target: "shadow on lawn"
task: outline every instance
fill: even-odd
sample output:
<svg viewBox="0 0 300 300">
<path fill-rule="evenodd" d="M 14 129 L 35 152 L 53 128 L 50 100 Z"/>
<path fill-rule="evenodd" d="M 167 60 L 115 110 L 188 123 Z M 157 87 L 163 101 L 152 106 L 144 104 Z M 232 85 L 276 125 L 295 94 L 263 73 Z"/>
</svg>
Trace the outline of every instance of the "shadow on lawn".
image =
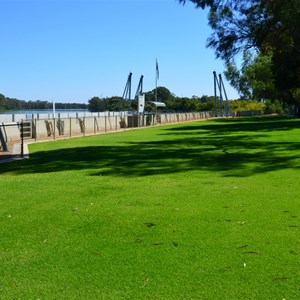
<svg viewBox="0 0 300 300">
<path fill-rule="evenodd" d="M 182 172 L 189 170 L 203 170 L 215 172 L 220 172 L 222 176 L 249 176 L 256 173 L 262 173 L 280 169 L 295 168 L 300 168 L 300 160 L 299 143 L 293 142 L 278 142 L 277 138 L 275 142 L 264 139 L 267 130 L 286 130 L 299 127 L 299 122 L 285 120 L 281 123 L 277 121 L 263 122 L 258 124 L 244 121 L 221 122 L 217 121 L 209 124 L 202 123 L 198 125 L 191 124 L 169 128 L 159 127 L 160 133 L 174 135 L 171 140 L 165 140 L 146 142 L 134 142 L 130 141 L 125 145 L 101 146 L 95 146 L 61 149 L 34 153 L 30 155 L 30 159 L 19 162 L 2 165 L 0 173 L 11 172 L 16 174 L 56 172 L 68 170 L 88 170 L 90 175 L 131 176 L 144 176 Z M 248 131 L 261 131 L 262 133 L 253 135 L 245 133 Z M 236 134 L 237 131 L 246 131 L 241 133 Z M 225 131 L 229 134 L 220 135 Z M 237 135 L 228 135 L 233 132 Z M 98 140 L 101 142 L 101 135 Z"/>
<path fill-rule="evenodd" d="M 226 133 L 245 132 L 268 132 L 277 130 L 286 131 L 296 128 L 300 128 L 300 122 L 296 119 L 292 119 L 288 117 L 256 117 L 254 118 L 216 119 L 215 119 L 213 123 L 206 124 L 202 124 L 190 126 L 189 125 L 171 128 L 169 131 L 176 131 L 178 134 L 181 131 L 188 131 L 190 132 L 199 130 L 206 131 L 210 131 L 210 134 L 217 135 Z"/>
</svg>

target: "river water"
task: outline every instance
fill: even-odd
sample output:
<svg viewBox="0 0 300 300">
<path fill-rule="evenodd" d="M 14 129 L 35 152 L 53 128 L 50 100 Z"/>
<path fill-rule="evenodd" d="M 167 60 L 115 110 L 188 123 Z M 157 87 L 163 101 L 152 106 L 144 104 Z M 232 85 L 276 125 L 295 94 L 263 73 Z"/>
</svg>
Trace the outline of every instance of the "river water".
<svg viewBox="0 0 300 300">
<path fill-rule="evenodd" d="M 51 109 L 46 109 L 36 110 L 32 109 L 34 110 L 14 110 L 0 111 L 0 114 L 21 114 L 25 115 L 36 114 L 53 114 L 53 110 Z M 85 113 L 90 112 L 86 109 L 56 109 L 55 111 L 56 115 L 58 113 L 67 113 L 65 114 L 72 113 Z"/>
<path fill-rule="evenodd" d="M 23 120 L 45 119 L 58 118 L 67 118 L 71 117 L 73 118 L 105 116 L 114 116 L 123 115 L 128 112 L 108 112 L 110 111 L 102 112 L 90 112 L 86 109 L 58 109 L 53 112 L 53 110 L 22 110 L 10 111 L 0 112 L 0 123 L 19 122 Z"/>
<path fill-rule="evenodd" d="M 4 111 L 0 112 L 0 123 L 19 122 L 22 120 L 28 120 L 37 118 L 46 119 L 55 117 L 56 118 L 80 117 L 93 115 L 86 109 L 58 109 L 54 111 L 49 109 L 46 109 L 42 110 L 18 110 Z"/>
</svg>

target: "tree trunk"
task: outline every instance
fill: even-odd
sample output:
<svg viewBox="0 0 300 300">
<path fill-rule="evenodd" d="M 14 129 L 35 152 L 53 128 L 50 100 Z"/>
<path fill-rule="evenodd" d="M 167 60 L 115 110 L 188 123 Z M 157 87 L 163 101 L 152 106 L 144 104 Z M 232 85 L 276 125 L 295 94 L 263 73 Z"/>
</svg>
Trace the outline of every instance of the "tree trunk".
<svg viewBox="0 0 300 300">
<path fill-rule="evenodd" d="M 298 118 L 300 118 L 300 104 L 299 103 L 295 103 L 294 106 L 295 107 L 294 112 L 294 116 Z"/>
</svg>

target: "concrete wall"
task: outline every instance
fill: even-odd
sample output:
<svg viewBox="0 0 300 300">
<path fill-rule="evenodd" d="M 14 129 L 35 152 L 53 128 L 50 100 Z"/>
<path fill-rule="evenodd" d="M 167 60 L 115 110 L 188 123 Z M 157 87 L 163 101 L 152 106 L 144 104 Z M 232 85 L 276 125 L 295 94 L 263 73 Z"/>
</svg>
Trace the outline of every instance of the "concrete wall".
<svg viewBox="0 0 300 300">
<path fill-rule="evenodd" d="M 20 140 L 20 131 L 19 127 L 20 127 L 18 123 L 14 122 L 10 122 L 8 123 L 4 123 L 0 124 L 2 129 L 2 131 L 4 135 L 4 139 L 8 142 L 12 142 L 18 140 Z"/>
<path fill-rule="evenodd" d="M 30 129 L 26 127 L 27 132 L 25 138 L 35 139 L 35 141 L 51 139 L 68 138 L 76 136 L 81 136 L 90 135 L 108 132 L 125 130 L 128 128 L 134 128 L 168 124 L 181 123 L 194 120 L 207 119 L 213 117 L 213 112 L 195 112 L 193 113 L 167 113 L 152 115 L 124 115 L 120 114 L 100 116 L 97 114 L 94 116 L 73 118 L 75 117 L 69 117 L 57 119 L 49 118 L 42 119 L 38 118 L 27 121 L 26 125 L 31 125 Z M 20 141 L 20 122 L 11 122 L 9 123 L 2 123 L 2 126 L 7 142 L 15 142 Z"/>
</svg>

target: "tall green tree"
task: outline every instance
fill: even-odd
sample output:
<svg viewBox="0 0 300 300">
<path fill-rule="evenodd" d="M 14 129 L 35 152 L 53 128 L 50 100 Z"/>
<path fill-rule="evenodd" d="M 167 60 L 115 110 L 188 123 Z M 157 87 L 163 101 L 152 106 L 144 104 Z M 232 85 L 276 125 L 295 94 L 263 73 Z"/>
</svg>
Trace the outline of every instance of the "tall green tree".
<svg viewBox="0 0 300 300">
<path fill-rule="evenodd" d="M 272 59 L 271 55 L 264 55 L 260 53 L 255 56 L 254 57 L 250 51 L 244 52 L 244 57 L 242 65 L 240 69 L 238 68 L 236 64 L 232 61 L 226 64 L 226 69 L 224 73 L 226 78 L 230 83 L 238 92 L 242 99 L 267 100 L 265 99 L 274 100 L 277 96 L 277 91 L 275 87 L 274 78 L 272 71 Z"/>
<path fill-rule="evenodd" d="M 105 111 L 106 109 L 106 105 L 105 100 L 98 97 L 92 97 L 88 102 L 88 107 L 89 111 L 94 112 L 98 112 Z"/>
<path fill-rule="evenodd" d="M 192 2 L 199 8 L 209 8 L 209 23 L 213 30 L 213 34 L 208 38 L 208 46 L 215 49 L 216 56 L 228 61 L 232 60 L 237 54 L 253 48 L 263 54 L 272 52 L 272 70 L 276 86 L 284 100 L 288 102 L 292 102 L 300 109 L 300 101 L 295 95 L 300 87 L 300 10 L 300 0 L 290 0 L 286 1 L 278 0 L 177 0 L 181 3 L 188 1 Z"/>
<path fill-rule="evenodd" d="M 171 99 L 175 97 L 174 96 L 170 91 L 170 90 L 165 87 L 160 86 L 158 87 L 157 88 L 157 100 L 161 102 L 166 102 L 166 101 Z M 156 89 L 153 89 L 153 90 L 146 93 L 145 94 L 145 100 L 148 101 L 155 101 L 156 95 Z"/>
</svg>

